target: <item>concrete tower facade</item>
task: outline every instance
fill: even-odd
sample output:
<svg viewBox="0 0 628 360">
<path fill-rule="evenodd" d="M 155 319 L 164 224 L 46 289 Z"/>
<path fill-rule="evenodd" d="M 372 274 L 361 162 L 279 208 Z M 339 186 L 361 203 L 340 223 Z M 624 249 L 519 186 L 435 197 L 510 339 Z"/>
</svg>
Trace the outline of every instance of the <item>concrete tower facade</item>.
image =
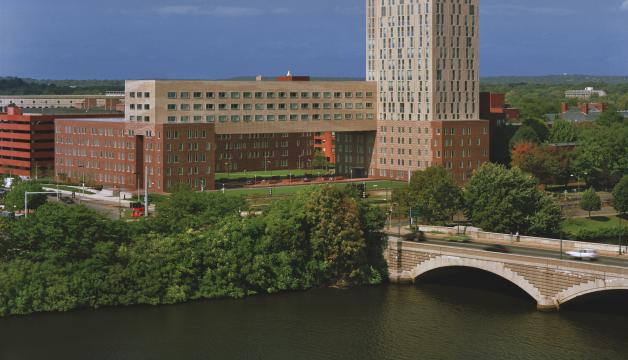
<svg viewBox="0 0 628 360">
<path fill-rule="evenodd" d="M 366 0 L 367 22 L 366 81 L 377 81 L 378 99 L 378 129 L 370 170 L 370 176 L 405 179 L 411 172 L 435 165 L 441 165 L 450 170 L 457 181 L 464 182 L 474 170 L 489 159 L 489 146 L 488 123 L 479 119 L 479 0 Z"/>
</svg>

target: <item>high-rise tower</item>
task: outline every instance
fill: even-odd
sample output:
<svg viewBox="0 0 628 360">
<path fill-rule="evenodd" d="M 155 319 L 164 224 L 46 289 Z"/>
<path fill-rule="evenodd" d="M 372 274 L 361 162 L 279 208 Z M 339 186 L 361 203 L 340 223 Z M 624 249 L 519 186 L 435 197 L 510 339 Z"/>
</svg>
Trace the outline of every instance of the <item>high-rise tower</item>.
<svg viewBox="0 0 628 360">
<path fill-rule="evenodd" d="M 489 159 L 489 146 L 488 123 L 479 119 L 479 0 L 366 0 L 367 20 L 367 80 L 378 82 L 378 132 L 370 171 L 372 176 L 395 178 L 407 178 L 409 172 L 440 164 L 451 171 L 457 181 L 464 182 L 474 170 Z"/>
</svg>

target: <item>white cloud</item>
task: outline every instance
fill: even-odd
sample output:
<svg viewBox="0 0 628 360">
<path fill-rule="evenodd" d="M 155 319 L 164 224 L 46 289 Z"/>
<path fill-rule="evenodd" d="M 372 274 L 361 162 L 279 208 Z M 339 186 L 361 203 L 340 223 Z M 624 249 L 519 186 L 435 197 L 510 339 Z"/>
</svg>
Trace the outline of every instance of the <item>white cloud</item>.
<svg viewBox="0 0 628 360">
<path fill-rule="evenodd" d="M 259 16 L 267 14 L 274 14 L 279 15 L 292 13 L 292 10 L 287 8 L 276 8 L 269 10 L 263 10 L 258 8 L 246 7 L 222 6 L 185 5 L 172 5 L 170 6 L 163 6 L 156 9 L 156 12 L 163 15 L 180 16 L 204 16 L 227 17 L 242 17 Z"/>
<path fill-rule="evenodd" d="M 628 0 L 624 0 L 621 6 L 621 9 L 624 10 L 628 10 Z"/>
</svg>

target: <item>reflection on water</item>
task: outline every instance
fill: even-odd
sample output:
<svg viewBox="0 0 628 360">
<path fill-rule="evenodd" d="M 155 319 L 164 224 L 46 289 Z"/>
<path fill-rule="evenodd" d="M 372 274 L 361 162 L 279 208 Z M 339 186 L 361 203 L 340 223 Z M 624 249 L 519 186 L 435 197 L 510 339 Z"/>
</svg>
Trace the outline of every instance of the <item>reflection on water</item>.
<svg viewBox="0 0 628 360">
<path fill-rule="evenodd" d="M 628 317 L 602 312 L 591 313 L 592 303 L 578 304 L 559 313 L 546 314 L 536 311 L 535 305 L 526 294 L 499 279 L 483 273 L 461 271 L 435 273 L 425 278 L 416 286 L 387 286 L 347 290 L 321 289 L 308 292 L 255 297 L 242 300 L 227 300 L 200 302 L 168 307 L 139 307 L 38 315 L 30 317 L 0 319 L 0 359 L 343 359 L 622 359 L 626 357 L 625 337 Z"/>
</svg>

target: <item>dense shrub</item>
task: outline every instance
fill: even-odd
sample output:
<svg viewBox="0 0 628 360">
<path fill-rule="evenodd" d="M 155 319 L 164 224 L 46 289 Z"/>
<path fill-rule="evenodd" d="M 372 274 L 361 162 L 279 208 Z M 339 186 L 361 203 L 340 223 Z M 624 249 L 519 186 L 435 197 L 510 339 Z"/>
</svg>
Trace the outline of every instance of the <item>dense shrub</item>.
<svg viewBox="0 0 628 360">
<path fill-rule="evenodd" d="M 70 207 L 58 204 L 47 204 L 27 220 L 0 224 L 0 316 L 107 306 L 146 304 L 152 305 L 177 303 L 189 300 L 247 296 L 256 294 L 298 290 L 321 286 L 348 286 L 380 283 L 388 274 L 383 256 L 384 236 L 381 232 L 385 219 L 381 211 L 360 200 L 349 191 L 325 187 L 275 203 L 260 217 L 242 218 L 239 211 L 245 205 L 241 199 L 218 194 L 193 194 L 184 191 L 163 202 L 156 218 L 131 224 L 113 221 L 83 207 Z"/>
</svg>

